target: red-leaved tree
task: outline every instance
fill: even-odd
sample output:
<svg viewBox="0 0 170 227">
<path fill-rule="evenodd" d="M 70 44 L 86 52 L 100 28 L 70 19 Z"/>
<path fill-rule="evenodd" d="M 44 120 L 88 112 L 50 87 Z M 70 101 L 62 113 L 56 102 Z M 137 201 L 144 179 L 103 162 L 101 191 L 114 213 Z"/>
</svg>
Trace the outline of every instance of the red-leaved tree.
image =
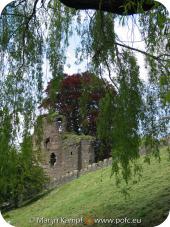
<svg viewBox="0 0 170 227">
<path fill-rule="evenodd" d="M 99 107 L 100 100 L 104 97 L 107 92 L 111 92 L 115 96 L 115 91 L 111 85 L 106 81 L 88 72 L 85 72 L 81 74 L 76 74 L 70 75 L 64 74 L 53 79 L 49 83 L 46 90 L 47 97 L 43 102 L 41 106 L 48 109 L 51 109 L 65 116 L 67 123 L 67 130 L 72 131 L 76 133 L 82 133 L 95 136 L 96 134 L 96 128 L 97 118 L 100 110 Z"/>
</svg>

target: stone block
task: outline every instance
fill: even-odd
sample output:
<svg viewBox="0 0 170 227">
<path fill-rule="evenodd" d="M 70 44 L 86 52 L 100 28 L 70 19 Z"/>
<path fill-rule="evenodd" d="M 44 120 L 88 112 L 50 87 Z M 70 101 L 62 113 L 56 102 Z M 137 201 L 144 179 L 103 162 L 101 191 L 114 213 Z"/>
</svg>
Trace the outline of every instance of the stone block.
<svg viewBox="0 0 170 227">
<path fill-rule="evenodd" d="M 92 165 L 90 163 L 87 168 L 89 170 L 91 170 L 92 169 Z"/>
<path fill-rule="evenodd" d="M 104 167 L 108 166 L 108 159 L 104 159 L 103 161 L 103 165 Z"/>
<path fill-rule="evenodd" d="M 96 164 L 98 164 L 98 167 L 102 167 L 103 166 L 103 162 L 101 161 L 100 161 Z"/>
<path fill-rule="evenodd" d="M 94 163 L 92 165 L 92 170 L 96 170 L 97 169 L 97 165 L 98 164 Z"/>
<path fill-rule="evenodd" d="M 112 159 L 111 156 L 108 160 L 108 165 L 112 165 Z"/>
</svg>

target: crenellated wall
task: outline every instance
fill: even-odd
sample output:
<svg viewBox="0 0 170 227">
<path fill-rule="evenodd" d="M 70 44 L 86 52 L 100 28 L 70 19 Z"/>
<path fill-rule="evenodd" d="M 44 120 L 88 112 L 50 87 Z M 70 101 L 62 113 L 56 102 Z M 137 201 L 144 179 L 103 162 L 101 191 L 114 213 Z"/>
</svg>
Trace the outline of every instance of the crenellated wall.
<svg viewBox="0 0 170 227">
<path fill-rule="evenodd" d="M 112 158 L 108 158 L 110 159 L 105 159 L 102 161 L 97 162 L 99 163 L 95 163 L 89 164 L 86 168 L 79 170 L 74 170 L 69 173 L 66 174 L 61 176 L 61 177 L 57 179 L 53 179 L 55 180 L 51 182 L 47 185 L 47 189 L 52 189 L 58 186 L 62 185 L 75 179 L 87 173 L 95 171 L 99 169 L 106 168 L 104 167 L 111 166 L 112 164 Z"/>
</svg>

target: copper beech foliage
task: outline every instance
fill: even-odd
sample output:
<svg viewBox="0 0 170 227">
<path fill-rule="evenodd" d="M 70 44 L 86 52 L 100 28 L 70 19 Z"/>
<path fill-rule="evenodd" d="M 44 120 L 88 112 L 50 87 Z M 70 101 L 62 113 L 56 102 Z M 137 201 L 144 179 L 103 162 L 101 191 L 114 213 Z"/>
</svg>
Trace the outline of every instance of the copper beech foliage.
<svg viewBox="0 0 170 227">
<path fill-rule="evenodd" d="M 44 99 L 41 106 L 47 109 L 56 111 L 60 114 L 64 115 L 67 120 L 67 129 L 70 131 L 92 135 L 96 135 L 96 124 L 98 115 L 100 110 L 99 105 L 101 99 L 105 96 L 107 92 L 111 92 L 114 96 L 116 93 L 114 89 L 108 82 L 104 81 L 95 75 L 88 72 L 85 72 L 81 74 L 75 74 L 71 75 L 65 74 L 61 77 L 57 77 L 49 82 L 46 90 L 47 98 Z"/>
</svg>

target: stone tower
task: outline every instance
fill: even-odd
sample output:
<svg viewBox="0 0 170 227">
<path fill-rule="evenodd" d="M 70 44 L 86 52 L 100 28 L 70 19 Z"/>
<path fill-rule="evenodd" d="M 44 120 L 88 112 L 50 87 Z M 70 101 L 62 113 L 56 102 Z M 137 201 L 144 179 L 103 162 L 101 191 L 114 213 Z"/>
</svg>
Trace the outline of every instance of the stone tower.
<svg viewBox="0 0 170 227">
<path fill-rule="evenodd" d="M 55 180 L 68 173 L 74 170 L 80 170 L 86 168 L 90 164 L 91 164 L 95 161 L 94 148 L 93 146 L 94 142 L 94 138 L 90 136 L 81 135 L 77 135 L 72 133 L 68 133 L 66 130 L 66 122 L 63 116 L 57 116 L 52 120 L 48 121 L 48 115 L 43 117 L 42 131 L 41 152 L 41 164 L 45 170 L 47 174 L 51 179 L 51 181 Z"/>
</svg>

